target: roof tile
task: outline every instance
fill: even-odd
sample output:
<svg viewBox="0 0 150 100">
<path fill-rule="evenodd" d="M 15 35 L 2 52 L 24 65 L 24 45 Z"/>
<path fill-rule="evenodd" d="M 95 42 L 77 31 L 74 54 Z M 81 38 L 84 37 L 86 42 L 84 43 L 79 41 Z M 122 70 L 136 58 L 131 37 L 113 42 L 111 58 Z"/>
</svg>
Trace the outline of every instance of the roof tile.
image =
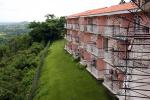
<svg viewBox="0 0 150 100">
<path fill-rule="evenodd" d="M 67 18 L 71 18 L 76 17 L 85 16 L 99 14 L 110 13 L 111 12 L 122 11 L 127 10 L 136 9 L 137 7 L 135 4 L 130 2 L 131 3 L 127 3 L 118 5 L 116 5 L 108 7 L 101 8 L 97 9 L 89 10 L 79 13 L 68 16 Z"/>
</svg>

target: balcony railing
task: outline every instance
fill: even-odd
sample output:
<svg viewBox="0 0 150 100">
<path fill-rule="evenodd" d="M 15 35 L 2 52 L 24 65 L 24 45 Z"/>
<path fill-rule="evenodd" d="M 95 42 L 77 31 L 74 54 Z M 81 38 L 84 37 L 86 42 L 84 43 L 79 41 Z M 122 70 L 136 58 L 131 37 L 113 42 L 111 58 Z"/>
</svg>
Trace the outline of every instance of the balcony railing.
<svg viewBox="0 0 150 100">
<path fill-rule="evenodd" d="M 112 59 L 113 55 L 112 52 L 108 50 L 105 50 L 104 53 L 104 57 L 105 61 L 111 64 L 112 66 L 113 64 L 113 57 Z"/>
<path fill-rule="evenodd" d="M 66 28 L 68 29 L 72 29 L 72 24 L 66 24 Z"/>
<path fill-rule="evenodd" d="M 71 48 L 68 47 L 68 45 L 65 45 L 64 49 L 69 53 L 72 54 L 72 52 Z"/>
<path fill-rule="evenodd" d="M 104 71 L 104 82 L 103 83 L 111 92 L 117 94 L 115 93 L 122 94 L 122 96 L 124 92 L 122 88 L 126 87 L 125 86 L 125 82 L 123 81 L 125 81 L 123 77 L 124 77 L 123 75 L 121 79 L 120 76 L 121 78 L 120 74 L 121 75 L 120 73 L 122 72 L 115 70 L 117 69 L 115 69 L 111 67 L 107 67 L 108 69 Z"/>
<path fill-rule="evenodd" d="M 100 30 L 100 26 L 96 25 L 86 25 L 72 24 L 65 24 L 64 27 L 68 29 L 79 30 L 83 32 L 83 31 L 87 31 L 87 32 L 96 34 L 100 34 L 99 31 L 100 33 L 99 28 Z"/>
<path fill-rule="evenodd" d="M 134 66 L 132 64 L 134 63 L 131 61 L 127 61 L 127 64 L 125 59 L 124 61 L 124 59 L 119 57 L 119 53 L 117 52 L 113 52 L 113 50 L 109 49 L 111 50 L 105 50 L 104 55 L 104 57 L 105 61 L 119 69 L 123 71 L 124 73 L 126 71 L 126 67 L 124 66 Z"/>
<path fill-rule="evenodd" d="M 114 32 L 113 29 L 113 27 L 105 27 L 105 30 L 103 35 L 105 36 L 112 37 Z"/>
<path fill-rule="evenodd" d="M 93 33 L 98 34 L 100 34 L 99 31 L 100 33 L 99 28 L 101 26 L 96 25 L 93 25 Z"/>
<path fill-rule="evenodd" d="M 107 76 L 109 75 L 104 75 L 104 82 L 103 83 L 112 93 L 116 94 L 118 94 L 116 93 L 121 94 L 122 90 L 119 86 L 119 84 L 122 82 L 117 81 L 113 81 L 112 76 L 111 75 Z"/>
<path fill-rule="evenodd" d="M 127 29 L 122 27 L 122 28 L 119 26 L 112 25 L 110 26 L 105 26 L 105 30 L 103 35 L 106 36 L 120 39 L 124 40 L 127 38 L 125 37 L 127 34 Z"/>
<path fill-rule="evenodd" d="M 65 24 L 64 27 L 68 29 L 77 30 L 79 30 L 79 24 Z"/>
<path fill-rule="evenodd" d="M 129 31 L 130 35 L 134 35 L 137 36 L 138 35 L 143 37 L 144 36 L 148 35 L 149 36 L 150 35 L 150 31 L 149 27 L 145 27 L 141 26 L 141 27 L 136 29 L 134 28 L 130 28 Z"/>
<path fill-rule="evenodd" d="M 91 38 L 92 43 L 93 42 L 97 42 L 95 41 L 99 38 L 98 37 L 97 35 L 92 35 Z"/>
<path fill-rule="evenodd" d="M 75 30 L 79 30 L 79 24 L 72 24 L 72 29 Z"/>
<path fill-rule="evenodd" d="M 67 28 L 67 24 L 65 22 L 64 27 L 65 28 Z"/>
<path fill-rule="evenodd" d="M 86 48 L 86 44 L 84 42 L 80 42 L 79 47 L 85 49 Z"/>
<path fill-rule="evenodd" d="M 74 36 L 73 38 L 72 36 L 73 43 L 78 44 L 79 44 L 80 41 L 79 36 Z"/>
<path fill-rule="evenodd" d="M 65 37 L 64 38 L 68 41 L 72 41 L 71 36 L 69 35 L 65 35 Z"/>
<path fill-rule="evenodd" d="M 87 26 L 86 30 L 87 28 L 87 32 L 92 33 L 93 32 L 93 28 L 92 25 L 87 25 L 86 28 Z"/>
<path fill-rule="evenodd" d="M 83 31 L 81 32 L 85 31 L 85 25 L 80 25 L 80 31 Z"/>
<path fill-rule="evenodd" d="M 90 33 L 99 34 L 100 34 L 99 27 L 98 25 L 86 25 L 86 31 Z"/>
<path fill-rule="evenodd" d="M 100 58 L 104 58 L 104 50 L 102 49 L 100 49 L 95 46 L 91 45 L 88 44 L 87 47 L 87 51 L 96 56 Z"/>
<path fill-rule="evenodd" d="M 87 60 L 84 60 L 82 57 L 80 60 L 80 64 L 86 66 L 87 64 Z"/>
<path fill-rule="evenodd" d="M 102 79 L 103 75 L 101 75 L 102 71 L 101 73 L 100 71 L 96 69 L 96 64 L 92 64 L 94 63 L 88 61 L 87 64 L 87 68 L 86 69 L 97 79 Z"/>
<path fill-rule="evenodd" d="M 72 53 L 74 58 L 76 59 L 80 57 L 80 55 L 79 51 L 73 51 Z"/>
</svg>

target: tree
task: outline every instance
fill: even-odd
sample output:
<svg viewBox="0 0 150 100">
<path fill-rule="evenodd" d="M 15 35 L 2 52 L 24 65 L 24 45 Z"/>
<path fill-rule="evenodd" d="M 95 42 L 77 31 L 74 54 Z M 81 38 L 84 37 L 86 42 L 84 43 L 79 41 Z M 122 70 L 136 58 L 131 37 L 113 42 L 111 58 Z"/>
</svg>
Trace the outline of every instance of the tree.
<svg viewBox="0 0 150 100">
<path fill-rule="evenodd" d="M 126 2 L 123 0 L 121 0 L 119 4 L 124 4 Z"/>
<path fill-rule="evenodd" d="M 35 22 L 35 21 L 30 23 L 29 26 L 30 30 L 31 29 L 30 33 L 29 33 L 33 40 L 33 41 L 37 42 L 41 42 L 44 41 L 42 42 L 47 43 L 49 41 L 53 41 L 57 39 L 62 38 L 62 34 L 64 31 L 64 29 L 65 17 L 56 18 L 53 14 L 47 14 L 46 16 L 46 20 L 43 22 Z"/>
<path fill-rule="evenodd" d="M 53 14 L 47 14 L 46 16 L 45 14 L 46 20 L 50 19 L 54 19 L 55 17 L 55 15 Z"/>
</svg>

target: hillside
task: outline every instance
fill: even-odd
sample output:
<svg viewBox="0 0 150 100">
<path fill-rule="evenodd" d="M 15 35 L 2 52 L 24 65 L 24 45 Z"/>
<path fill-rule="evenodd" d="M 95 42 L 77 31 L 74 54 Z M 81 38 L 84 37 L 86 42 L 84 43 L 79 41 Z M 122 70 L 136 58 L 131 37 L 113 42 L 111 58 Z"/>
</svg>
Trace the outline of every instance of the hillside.
<svg viewBox="0 0 150 100">
<path fill-rule="evenodd" d="M 30 22 L 19 22 L 17 23 L 0 23 L 0 34 L 2 32 L 8 35 L 12 35 L 13 34 L 18 35 L 19 34 L 28 33 L 29 31 L 29 29 L 27 27 L 29 23 Z"/>
</svg>

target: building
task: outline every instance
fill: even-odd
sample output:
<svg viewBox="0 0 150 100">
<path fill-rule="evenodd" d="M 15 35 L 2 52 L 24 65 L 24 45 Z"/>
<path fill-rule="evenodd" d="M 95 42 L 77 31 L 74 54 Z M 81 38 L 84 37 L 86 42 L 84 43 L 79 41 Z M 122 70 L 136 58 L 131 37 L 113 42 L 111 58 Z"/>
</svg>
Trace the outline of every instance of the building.
<svg viewBox="0 0 150 100">
<path fill-rule="evenodd" d="M 121 100 L 150 100 L 150 59 L 150 18 L 144 14 L 140 8 L 135 3 L 129 2 L 131 3 L 125 3 L 108 7 L 101 8 L 87 11 L 72 15 L 67 17 L 67 24 L 64 26 L 67 30 L 65 37 L 67 41 L 65 48 L 70 54 L 72 54 L 75 59 L 79 58 L 82 65 L 86 66 L 87 71 L 88 71 L 98 80 L 104 80 L 102 84 Z M 142 1 L 139 3 L 136 1 L 139 6 L 143 4 L 142 2 L 146 2 L 147 1 L 141 0 Z M 147 6 L 141 6 L 145 9 L 149 9 Z M 144 11 L 150 11 L 146 10 Z"/>
</svg>

